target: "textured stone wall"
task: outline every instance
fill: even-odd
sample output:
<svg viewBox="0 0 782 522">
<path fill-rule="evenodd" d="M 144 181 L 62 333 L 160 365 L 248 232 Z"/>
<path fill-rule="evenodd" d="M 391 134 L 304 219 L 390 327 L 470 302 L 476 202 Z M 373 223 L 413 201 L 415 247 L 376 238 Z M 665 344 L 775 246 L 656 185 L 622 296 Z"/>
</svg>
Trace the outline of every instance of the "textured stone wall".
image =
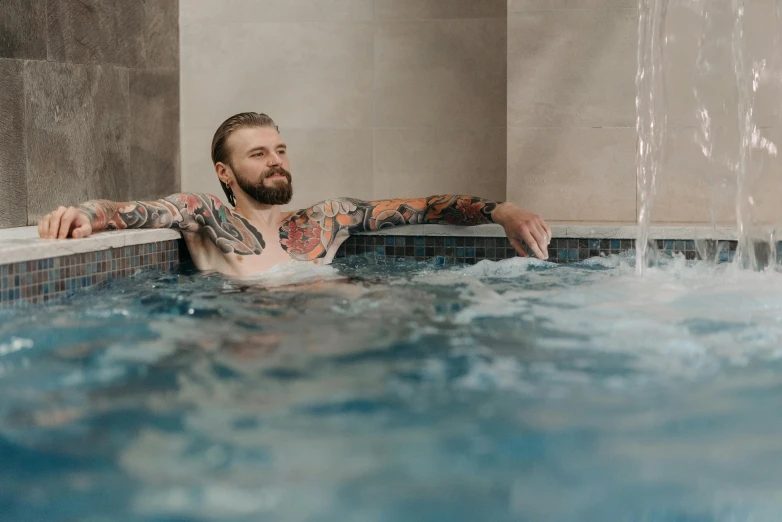
<svg viewBox="0 0 782 522">
<path fill-rule="evenodd" d="M 179 190 L 179 0 L 1 0 L 0 5 L 0 228 L 29 225 L 58 205 L 75 204 L 88 199 L 103 198 L 121 201 L 156 198 Z"/>
</svg>

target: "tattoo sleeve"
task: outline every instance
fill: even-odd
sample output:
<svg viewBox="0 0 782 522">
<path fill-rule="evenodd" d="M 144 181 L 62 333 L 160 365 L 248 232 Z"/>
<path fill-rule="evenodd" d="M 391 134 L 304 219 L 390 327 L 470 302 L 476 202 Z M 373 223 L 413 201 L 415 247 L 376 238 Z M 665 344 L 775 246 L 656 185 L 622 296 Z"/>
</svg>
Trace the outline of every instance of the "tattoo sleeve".
<svg viewBox="0 0 782 522">
<path fill-rule="evenodd" d="M 280 229 L 281 245 L 296 260 L 310 260 L 325 257 L 339 238 L 353 233 L 379 230 L 383 228 L 415 224 L 444 224 L 462 226 L 470 226 L 493 223 L 492 213 L 499 203 L 475 197 L 460 195 L 440 195 L 417 199 L 398 199 L 374 201 L 365 201 L 349 198 L 342 198 L 325 201 L 295 213 Z"/>
<path fill-rule="evenodd" d="M 243 255 L 261 254 L 265 246 L 264 238 L 248 221 L 224 206 L 216 196 L 204 194 L 182 193 L 172 195 L 160 200 L 143 202 L 139 201 L 121 203 L 104 200 L 89 201 L 79 206 L 79 210 L 91 220 L 93 230 L 97 231 L 107 229 L 166 228 L 192 232 L 203 232 L 225 253 L 235 253 Z"/>
</svg>

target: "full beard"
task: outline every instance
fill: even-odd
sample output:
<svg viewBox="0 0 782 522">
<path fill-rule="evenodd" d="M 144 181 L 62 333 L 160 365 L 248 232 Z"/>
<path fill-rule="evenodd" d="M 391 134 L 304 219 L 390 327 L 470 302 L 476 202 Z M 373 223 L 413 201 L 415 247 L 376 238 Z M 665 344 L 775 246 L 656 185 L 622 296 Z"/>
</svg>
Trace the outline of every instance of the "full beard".
<svg viewBox="0 0 782 522">
<path fill-rule="evenodd" d="M 263 172 L 260 179 L 256 182 L 252 182 L 235 169 L 233 169 L 238 186 L 250 197 L 260 203 L 266 205 L 283 205 L 289 203 L 292 198 L 292 181 L 291 174 L 286 170 L 281 167 L 274 167 Z M 263 182 L 275 173 L 286 177 L 287 183 L 276 183 L 271 187 L 267 187 Z"/>
</svg>

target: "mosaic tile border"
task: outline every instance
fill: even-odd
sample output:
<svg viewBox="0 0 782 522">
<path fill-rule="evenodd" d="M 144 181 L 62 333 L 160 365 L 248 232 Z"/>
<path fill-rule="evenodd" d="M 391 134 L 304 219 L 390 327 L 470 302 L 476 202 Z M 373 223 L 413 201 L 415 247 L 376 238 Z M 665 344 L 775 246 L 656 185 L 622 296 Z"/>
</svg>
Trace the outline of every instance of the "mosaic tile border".
<svg viewBox="0 0 782 522">
<path fill-rule="evenodd" d="M 38 260 L 0 265 L 0 308 L 13 307 L 47 302 L 57 298 L 70 295 L 81 289 L 115 279 L 127 277 L 142 269 L 172 270 L 189 261 L 190 257 L 182 239 L 127 246 Z M 473 264 L 485 259 L 497 261 L 518 256 L 505 237 L 377 235 L 356 235 L 349 237 L 336 254 L 338 258 L 369 253 L 379 256 L 422 260 L 434 260 L 441 265 Z M 572 263 L 594 257 L 618 254 L 634 249 L 634 239 L 553 238 L 549 247 L 549 260 L 558 263 Z M 698 259 L 700 255 L 694 240 L 656 240 L 658 251 L 668 254 L 682 253 L 687 259 Z M 737 241 L 705 241 L 707 257 L 719 256 L 720 261 L 732 260 L 737 246 Z M 781 242 L 778 247 L 782 260 Z"/>
<path fill-rule="evenodd" d="M 518 256 L 506 237 L 413 236 L 387 235 L 358 235 L 349 237 L 336 254 L 338 258 L 369 253 L 380 256 L 415 259 L 421 261 L 434 259 L 440 264 L 450 265 L 461 264 L 473 264 L 485 259 L 497 261 Z M 553 238 L 548 248 L 549 260 L 556 263 L 569 263 L 582 261 L 589 258 L 622 253 L 635 248 L 635 241 L 630 239 L 605 239 Z M 699 253 L 694 240 L 656 240 L 658 251 L 669 254 L 681 253 L 688 259 L 698 259 Z M 725 260 L 731 259 L 737 245 L 736 241 L 711 240 L 706 242 L 706 250 L 716 256 L 719 247 L 724 254 Z"/>
<path fill-rule="evenodd" d="M 170 240 L 158 242 L 113 248 L 103 250 L 44 259 L 6 264 L 0 266 L 0 308 L 41 303 L 72 294 L 77 291 L 106 281 L 130 276 L 141 269 L 174 270 L 180 263 L 180 240 Z"/>
</svg>

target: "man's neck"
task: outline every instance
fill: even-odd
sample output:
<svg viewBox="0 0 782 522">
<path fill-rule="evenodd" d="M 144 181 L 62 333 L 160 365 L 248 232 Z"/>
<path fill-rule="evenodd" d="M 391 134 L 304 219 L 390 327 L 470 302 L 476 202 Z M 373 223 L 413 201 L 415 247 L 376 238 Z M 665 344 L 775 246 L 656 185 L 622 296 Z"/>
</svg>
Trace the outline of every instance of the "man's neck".
<svg viewBox="0 0 782 522">
<path fill-rule="evenodd" d="M 282 220 L 282 213 L 279 205 L 268 205 L 262 204 L 248 198 L 244 201 L 244 197 L 242 201 L 238 201 L 234 211 L 249 221 L 255 226 L 260 229 L 277 228 Z"/>
</svg>

